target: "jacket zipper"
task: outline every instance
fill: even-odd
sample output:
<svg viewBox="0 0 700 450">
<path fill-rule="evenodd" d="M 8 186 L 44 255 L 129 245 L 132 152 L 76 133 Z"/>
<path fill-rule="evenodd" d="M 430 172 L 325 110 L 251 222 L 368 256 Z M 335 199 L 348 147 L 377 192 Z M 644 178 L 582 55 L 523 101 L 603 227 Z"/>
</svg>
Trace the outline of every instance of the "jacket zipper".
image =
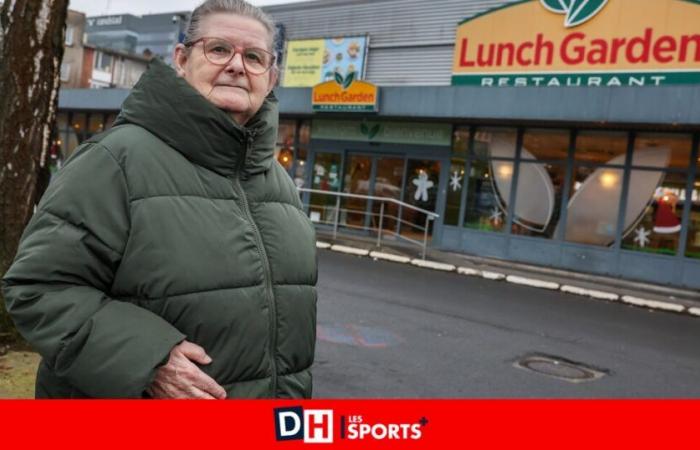
<svg viewBox="0 0 700 450">
<path fill-rule="evenodd" d="M 239 163 L 238 170 L 234 177 L 234 188 L 240 196 L 242 201 L 243 211 L 252 228 L 253 228 L 256 246 L 263 263 L 265 282 L 265 290 L 269 311 L 269 331 L 270 337 L 269 346 L 269 350 L 272 372 L 272 391 L 273 397 L 276 397 L 277 387 L 277 367 L 275 353 L 277 336 L 276 327 L 276 307 L 272 285 L 272 280 L 270 264 L 265 250 L 260 232 L 252 216 L 247 198 L 244 190 L 241 184 L 241 178 L 255 136 L 253 132 L 246 131 L 246 136 L 245 151 L 243 157 Z"/>
</svg>

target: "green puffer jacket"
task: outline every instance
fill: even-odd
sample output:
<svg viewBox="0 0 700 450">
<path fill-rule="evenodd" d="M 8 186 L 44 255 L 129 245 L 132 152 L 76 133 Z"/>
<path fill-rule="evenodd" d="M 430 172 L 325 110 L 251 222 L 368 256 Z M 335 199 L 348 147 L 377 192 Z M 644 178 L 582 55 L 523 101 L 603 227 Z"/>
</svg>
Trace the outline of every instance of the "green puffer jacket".
<svg viewBox="0 0 700 450">
<path fill-rule="evenodd" d="M 226 389 L 229 398 L 310 397 L 315 341 L 317 267 L 314 228 L 304 213 L 294 183 L 273 157 L 278 125 L 277 101 L 270 95 L 256 116 L 243 129 L 199 94 L 164 63 L 154 62 L 128 97 L 114 127 L 79 147 L 51 184 L 23 236 L 16 259 L 2 281 L 8 309 L 20 333 L 42 354 L 37 383 L 37 397 L 141 398 L 159 366 L 166 362 L 173 346 L 185 339 L 202 346 L 214 361 L 200 368 Z"/>
</svg>

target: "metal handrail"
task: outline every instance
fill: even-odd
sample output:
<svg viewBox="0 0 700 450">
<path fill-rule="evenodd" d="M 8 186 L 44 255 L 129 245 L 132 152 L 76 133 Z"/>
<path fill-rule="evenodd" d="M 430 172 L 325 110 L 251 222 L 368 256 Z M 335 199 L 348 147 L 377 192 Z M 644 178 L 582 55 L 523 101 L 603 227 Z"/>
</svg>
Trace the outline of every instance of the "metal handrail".
<svg viewBox="0 0 700 450">
<path fill-rule="evenodd" d="M 439 215 L 435 213 L 389 197 L 366 196 L 366 195 L 355 194 L 333 191 L 329 191 L 303 188 L 296 188 L 301 192 L 305 192 L 337 196 L 341 197 L 360 198 L 364 199 L 391 202 L 403 207 L 407 207 L 419 212 L 430 215 L 435 219 L 439 217 Z"/>
<path fill-rule="evenodd" d="M 383 228 L 384 217 L 392 218 L 400 223 L 405 223 L 423 231 L 423 243 L 400 235 L 392 230 L 385 230 L 394 234 L 395 236 L 422 247 L 422 257 L 424 260 L 426 256 L 429 225 L 430 220 L 434 220 L 440 216 L 437 213 L 426 210 L 395 199 L 390 197 L 382 197 L 331 191 L 304 188 L 298 187 L 298 191 L 304 193 L 327 195 L 336 197 L 334 220 L 333 221 L 333 239 L 336 240 L 338 231 L 340 212 L 341 210 L 355 214 L 377 216 L 377 213 L 340 208 L 340 202 L 341 198 L 355 198 L 380 202 L 379 223 L 377 229 L 377 239 L 376 246 L 380 248 L 382 236 L 385 231 Z M 394 216 L 384 214 L 385 203 L 392 203 L 397 205 L 401 208 L 407 208 L 425 214 L 426 216 L 425 227 Z M 314 205 L 308 204 L 308 208 L 315 207 L 319 207 L 326 210 L 328 205 Z M 361 227 L 356 226 L 344 225 L 350 228 L 368 229 L 365 226 Z M 323 222 L 330 224 L 327 220 Z"/>
</svg>

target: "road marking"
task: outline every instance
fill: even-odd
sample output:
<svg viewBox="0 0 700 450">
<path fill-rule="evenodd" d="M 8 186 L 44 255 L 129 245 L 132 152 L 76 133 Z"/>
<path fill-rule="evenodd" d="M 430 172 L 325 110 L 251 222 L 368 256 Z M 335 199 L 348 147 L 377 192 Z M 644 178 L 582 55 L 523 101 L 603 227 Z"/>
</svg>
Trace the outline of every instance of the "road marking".
<svg viewBox="0 0 700 450">
<path fill-rule="evenodd" d="M 506 275 L 502 273 L 486 271 L 482 271 L 481 276 L 486 279 L 498 281 L 498 280 L 502 280 L 506 278 Z"/>
<path fill-rule="evenodd" d="M 623 302 L 637 306 L 648 307 L 654 309 L 658 309 L 677 312 L 682 312 L 686 309 L 683 305 L 667 302 L 651 300 L 643 299 L 631 296 L 626 295 L 621 298 Z"/>
<path fill-rule="evenodd" d="M 455 271 L 456 267 L 455 265 L 436 262 L 434 261 L 430 261 L 419 259 L 413 259 L 410 264 L 420 267 L 443 271 L 449 271 L 447 272 Z"/>
<path fill-rule="evenodd" d="M 370 257 L 376 260 L 379 259 L 406 264 L 410 262 L 411 258 L 404 256 L 375 251 L 369 253 Z"/>
<path fill-rule="evenodd" d="M 434 261 L 427 261 L 420 259 L 413 259 L 403 256 L 340 245 L 333 245 L 317 240 L 316 247 L 322 249 L 329 249 L 333 251 L 360 256 L 369 256 L 376 260 L 381 259 L 401 263 L 410 263 L 414 266 L 449 272 L 457 271 L 460 275 L 479 276 L 485 279 L 497 281 L 502 280 L 515 284 L 553 290 L 558 289 L 565 293 L 589 297 L 595 299 L 614 301 L 620 300 L 620 295 L 614 293 L 583 288 L 570 285 L 561 285 L 557 283 L 514 275 L 508 275 L 498 272 L 485 271 L 464 267 L 457 267 L 453 265 Z M 700 307 L 687 308 L 679 304 L 661 301 L 644 299 L 632 296 L 626 295 L 621 298 L 622 302 L 630 305 L 652 309 L 682 313 L 687 313 L 694 316 L 700 316 Z"/>
<path fill-rule="evenodd" d="M 511 275 L 506 276 L 506 281 L 510 283 L 545 289 L 554 290 L 558 290 L 560 285 L 558 283 L 529 278 L 519 276 Z"/>
<path fill-rule="evenodd" d="M 621 297 L 617 294 L 607 292 L 587 289 L 575 286 L 568 285 L 564 285 L 561 287 L 561 291 L 567 293 L 577 295 L 590 297 L 596 299 L 612 301 L 617 301 Z"/>
<path fill-rule="evenodd" d="M 345 246 L 341 245 L 333 245 L 329 248 L 333 251 L 360 256 L 366 256 L 369 254 L 369 250 L 352 247 Z"/>
<path fill-rule="evenodd" d="M 462 267 L 458 267 L 457 270 L 458 273 L 463 275 L 472 276 L 481 276 L 482 272 L 479 270 L 470 268 Z"/>
</svg>

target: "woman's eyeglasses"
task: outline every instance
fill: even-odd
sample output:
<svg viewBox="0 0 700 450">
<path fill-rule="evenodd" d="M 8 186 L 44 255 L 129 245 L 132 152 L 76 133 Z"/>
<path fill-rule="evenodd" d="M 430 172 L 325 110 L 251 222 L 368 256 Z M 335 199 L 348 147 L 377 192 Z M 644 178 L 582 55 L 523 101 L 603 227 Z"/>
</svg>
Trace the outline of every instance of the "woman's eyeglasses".
<svg viewBox="0 0 700 450">
<path fill-rule="evenodd" d="M 236 53 L 241 53 L 243 63 L 247 72 L 254 75 L 261 75 L 271 69 L 275 62 L 275 56 L 267 51 L 259 48 L 247 48 L 237 47 L 224 39 L 218 38 L 203 37 L 194 41 L 183 44 L 187 47 L 192 47 L 202 41 L 205 58 L 211 63 L 217 65 L 226 65 L 232 60 Z"/>
</svg>

